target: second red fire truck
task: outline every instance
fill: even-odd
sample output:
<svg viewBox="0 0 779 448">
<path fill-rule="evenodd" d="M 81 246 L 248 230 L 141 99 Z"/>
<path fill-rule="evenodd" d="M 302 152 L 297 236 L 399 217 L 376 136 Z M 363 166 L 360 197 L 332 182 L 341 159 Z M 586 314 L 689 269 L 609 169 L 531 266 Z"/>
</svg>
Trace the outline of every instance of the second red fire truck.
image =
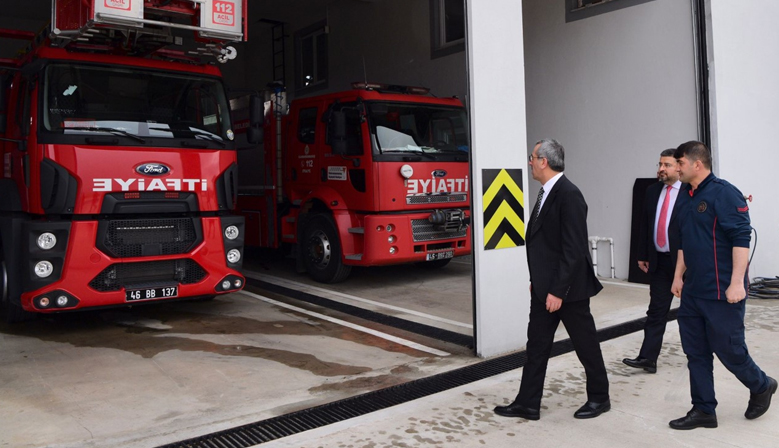
<svg viewBox="0 0 779 448">
<path fill-rule="evenodd" d="M 267 113 L 263 151 L 239 153 L 240 181 L 238 204 L 246 219 L 246 245 L 276 248 L 288 243 L 295 248 L 299 268 L 319 282 L 332 283 L 344 280 L 354 266 L 375 266 L 417 262 L 427 267 L 443 267 L 454 257 L 470 254 L 469 165 L 469 144 L 465 108 L 457 98 L 438 98 L 428 95 L 428 89 L 357 82 L 352 90 L 295 100 L 287 107 L 280 92 L 276 94 Z"/>
</svg>

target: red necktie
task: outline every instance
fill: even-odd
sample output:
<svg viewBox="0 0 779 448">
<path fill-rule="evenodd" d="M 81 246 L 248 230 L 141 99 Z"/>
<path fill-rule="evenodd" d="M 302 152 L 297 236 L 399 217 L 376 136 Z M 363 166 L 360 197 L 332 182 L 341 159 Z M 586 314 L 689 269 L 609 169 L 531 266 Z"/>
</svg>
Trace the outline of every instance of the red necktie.
<svg viewBox="0 0 779 448">
<path fill-rule="evenodd" d="M 666 194 L 662 205 L 657 225 L 657 245 L 662 248 L 666 245 L 667 241 L 667 236 L 666 223 L 668 211 L 670 200 L 670 196 L 671 186 L 667 186 Z"/>
</svg>

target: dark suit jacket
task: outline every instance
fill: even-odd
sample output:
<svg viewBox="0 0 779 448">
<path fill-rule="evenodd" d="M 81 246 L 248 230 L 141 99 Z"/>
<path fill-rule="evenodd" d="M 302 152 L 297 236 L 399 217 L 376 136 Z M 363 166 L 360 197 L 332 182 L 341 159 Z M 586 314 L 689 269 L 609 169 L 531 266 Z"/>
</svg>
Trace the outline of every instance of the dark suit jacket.
<svg viewBox="0 0 779 448">
<path fill-rule="evenodd" d="M 657 266 L 657 254 L 654 242 L 655 223 L 654 222 L 657 210 L 657 204 L 666 184 L 662 182 L 658 182 L 648 187 L 645 196 L 639 235 L 639 244 L 637 258 L 640 261 L 649 261 L 649 274 L 654 272 Z M 678 197 L 672 210 L 667 234 L 673 266 L 676 266 L 680 244 L 680 234 L 678 220 L 677 221 L 679 205 L 681 202 Z"/>
<path fill-rule="evenodd" d="M 536 221 L 531 217 L 527 231 L 526 246 L 531 283 L 535 297 L 545 302 L 547 295 L 551 293 L 567 302 L 587 299 L 597 294 L 603 288 L 594 273 L 591 255 L 589 249 L 587 226 L 587 205 L 583 196 L 579 189 L 563 175 L 552 187 Z"/>
</svg>

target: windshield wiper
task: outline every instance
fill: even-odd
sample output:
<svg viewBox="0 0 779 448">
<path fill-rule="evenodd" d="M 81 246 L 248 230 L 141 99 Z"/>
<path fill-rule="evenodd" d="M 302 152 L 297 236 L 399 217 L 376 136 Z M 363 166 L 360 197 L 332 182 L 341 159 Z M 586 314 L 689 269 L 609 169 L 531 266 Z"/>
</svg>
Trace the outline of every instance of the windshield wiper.
<svg viewBox="0 0 779 448">
<path fill-rule="evenodd" d="M 179 132 L 185 132 L 189 133 L 195 137 L 202 137 L 207 140 L 218 144 L 222 147 L 226 147 L 226 143 L 221 139 L 206 131 L 189 129 L 162 128 L 154 127 L 150 127 L 149 130 L 164 131 L 170 132 L 174 134 L 174 135 Z"/>
<path fill-rule="evenodd" d="M 435 158 L 434 154 L 428 153 L 421 150 L 417 151 L 415 150 L 401 149 L 399 150 L 394 148 L 390 150 L 381 150 L 381 154 L 411 154 L 416 155 L 423 156 L 430 159 L 434 159 Z"/>
<path fill-rule="evenodd" d="M 74 130 L 96 132 L 100 132 L 111 133 L 111 134 L 124 136 L 135 140 L 145 144 L 146 140 L 139 136 L 126 131 L 121 129 L 106 127 L 66 127 L 65 130 Z"/>
</svg>

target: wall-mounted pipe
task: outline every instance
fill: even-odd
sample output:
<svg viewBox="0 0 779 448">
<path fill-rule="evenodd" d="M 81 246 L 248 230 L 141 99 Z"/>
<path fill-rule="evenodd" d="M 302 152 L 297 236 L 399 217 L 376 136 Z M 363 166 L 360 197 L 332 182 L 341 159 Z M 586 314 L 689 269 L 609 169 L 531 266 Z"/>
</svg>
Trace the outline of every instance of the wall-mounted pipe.
<svg viewBox="0 0 779 448">
<path fill-rule="evenodd" d="M 595 275 L 598 276 L 598 268 L 597 270 L 598 262 L 597 258 L 598 246 L 597 248 L 598 243 L 604 241 L 609 242 L 610 246 L 611 270 L 611 278 L 615 278 L 614 253 L 614 245 L 613 238 L 600 237 L 596 236 L 592 236 L 588 238 L 591 245 L 593 265 Z"/>
</svg>

